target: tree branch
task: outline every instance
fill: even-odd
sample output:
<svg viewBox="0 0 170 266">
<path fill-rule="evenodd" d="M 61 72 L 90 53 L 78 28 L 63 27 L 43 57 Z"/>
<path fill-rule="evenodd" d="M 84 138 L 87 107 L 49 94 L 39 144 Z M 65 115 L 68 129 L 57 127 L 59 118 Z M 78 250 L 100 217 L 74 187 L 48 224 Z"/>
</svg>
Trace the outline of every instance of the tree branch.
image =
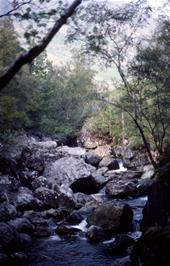
<svg viewBox="0 0 170 266">
<path fill-rule="evenodd" d="M 39 44 L 30 49 L 29 51 L 22 54 L 18 57 L 15 61 L 0 78 L 0 92 L 5 86 L 9 85 L 8 84 L 13 78 L 16 74 L 22 67 L 24 65 L 33 61 L 37 56 L 41 54 L 48 45 L 53 38 L 60 29 L 67 21 L 68 18 L 72 16 L 77 7 L 81 4 L 82 0 L 75 0 L 65 13 L 59 20 L 57 20 L 53 27 L 49 32 L 42 40 Z"/>
<path fill-rule="evenodd" d="M 0 14 L 0 18 L 7 17 L 8 16 L 15 15 L 15 13 L 12 13 L 16 11 L 23 6 L 31 3 L 31 0 L 27 1 L 21 3 L 18 3 L 14 8 L 3 14 Z"/>
</svg>

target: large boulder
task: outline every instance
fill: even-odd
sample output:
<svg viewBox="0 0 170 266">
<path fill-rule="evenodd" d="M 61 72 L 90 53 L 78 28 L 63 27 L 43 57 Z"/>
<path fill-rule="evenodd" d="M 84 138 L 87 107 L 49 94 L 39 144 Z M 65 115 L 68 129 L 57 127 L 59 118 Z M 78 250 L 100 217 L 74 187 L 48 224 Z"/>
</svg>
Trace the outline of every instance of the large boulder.
<svg viewBox="0 0 170 266">
<path fill-rule="evenodd" d="M 100 162 L 102 159 L 102 157 L 98 155 L 91 151 L 90 151 L 86 153 L 85 158 L 85 162 L 94 166 L 97 167 Z"/>
<path fill-rule="evenodd" d="M 13 220 L 10 221 L 9 224 L 10 225 L 14 227 L 19 233 L 32 234 L 34 230 L 34 226 L 33 225 L 27 218 L 23 217 L 21 218 L 17 218 Z"/>
<path fill-rule="evenodd" d="M 111 265 L 112 266 L 132 266 L 131 261 L 129 256 L 127 256 L 125 257 L 116 259 Z"/>
<path fill-rule="evenodd" d="M 101 227 L 93 225 L 89 227 L 87 231 L 86 236 L 91 243 L 98 243 L 103 241 L 107 239 L 108 237 L 108 236 Z"/>
<path fill-rule="evenodd" d="M 106 189 L 106 194 L 111 197 L 114 198 L 125 198 L 129 196 L 134 196 L 136 194 L 137 190 L 137 184 L 131 181 L 121 180 L 113 180 L 108 183 L 107 182 Z"/>
<path fill-rule="evenodd" d="M 88 223 L 91 225 L 96 225 L 102 227 L 106 232 L 117 233 L 122 232 L 126 232 L 132 229 L 132 225 L 133 213 L 129 205 L 122 203 L 114 201 L 110 201 L 102 204 L 93 211 L 88 217 Z"/>
<path fill-rule="evenodd" d="M 117 235 L 114 240 L 113 242 L 107 244 L 107 251 L 110 253 L 108 254 L 114 255 L 118 255 L 116 256 L 124 254 L 127 250 L 127 249 L 135 244 L 135 242 L 133 238 L 125 234 L 120 234 L 122 235 Z"/>
<path fill-rule="evenodd" d="M 31 223 L 32 224 L 33 224 L 34 231 L 33 232 L 33 236 L 38 237 L 48 237 L 51 233 L 51 229 L 50 229 L 46 219 L 44 218 L 42 213 L 38 212 L 30 211 L 26 211 L 24 214 L 24 218 L 28 219 Z"/>
<path fill-rule="evenodd" d="M 86 178 L 90 176 L 95 170 L 95 167 L 85 163 L 83 159 L 80 159 L 72 157 L 64 157 L 56 161 L 48 168 L 46 168 L 45 173 L 44 175 L 48 176 L 49 180 L 54 184 L 60 185 L 64 184 L 68 186 L 70 186 L 72 183 L 81 178 Z"/>
<path fill-rule="evenodd" d="M 132 261 L 132 265 L 139 266 L 169 266 L 170 264 L 170 229 L 169 225 L 164 227 L 152 227 L 145 232 L 138 241 L 137 243 L 132 251 L 131 257 Z"/>
<path fill-rule="evenodd" d="M 17 212 L 15 206 L 7 202 L 4 202 L 0 204 L 0 221 L 6 222 L 7 221 L 14 218 L 17 214 Z"/>
<path fill-rule="evenodd" d="M 152 182 L 149 188 L 148 193 L 148 200 L 146 205 L 144 208 L 143 212 L 143 216 L 142 227 L 146 228 L 150 226 L 163 225 L 168 225 L 169 223 L 170 211 L 170 203 L 169 205 L 170 199 L 170 164 L 167 164 L 161 168 L 158 169 L 153 177 Z"/>
<path fill-rule="evenodd" d="M 119 169 L 119 161 L 115 158 L 108 156 L 104 157 L 101 161 L 100 160 L 99 167 L 106 167 L 110 170 L 114 170 Z"/>
<path fill-rule="evenodd" d="M 54 190 L 44 187 L 40 187 L 36 189 L 34 193 L 35 197 L 39 199 L 39 200 L 43 202 L 44 209 L 45 208 L 57 208 L 58 204 L 57 201 L 58 197 Z"/>
<path fill-rule="evenodd" d="M 0 240 L 1 238 L 0 245 L 0 250 L 1 250 L 6 253 L 10 253 L 15 250 L 20 246 L 20 240 L 19 235 L 14 227 L 13 227 L 6 223 L 0 223 Z"/>
<path fill-rule="evenodd" d="M 15 201 L 15 205 L 17 209 L 22 210 L 33 209 L 35 204 L 35 199 L 31 190 L 25 187 L 20 187 L 18 193 L 17 193 Z"/>
</svg>

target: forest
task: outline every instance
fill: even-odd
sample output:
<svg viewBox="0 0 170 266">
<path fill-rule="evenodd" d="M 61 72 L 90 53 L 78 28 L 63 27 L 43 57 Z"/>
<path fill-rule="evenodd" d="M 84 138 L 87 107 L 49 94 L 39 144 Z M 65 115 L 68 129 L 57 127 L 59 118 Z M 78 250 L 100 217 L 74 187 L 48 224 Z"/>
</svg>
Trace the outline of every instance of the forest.
<svg viewBox="0 0 170 266">
<path fill-rule="evenodd" d="M 61 266 L 65 265 L 80 266 L 170 266 L 170 121 L 170 0 L 163 0 L 158 3 L 151 0 L 116 1 L 88 0 L 0 0 L 0 239 L 0 262 L 4 266 Z"/>
</svg>

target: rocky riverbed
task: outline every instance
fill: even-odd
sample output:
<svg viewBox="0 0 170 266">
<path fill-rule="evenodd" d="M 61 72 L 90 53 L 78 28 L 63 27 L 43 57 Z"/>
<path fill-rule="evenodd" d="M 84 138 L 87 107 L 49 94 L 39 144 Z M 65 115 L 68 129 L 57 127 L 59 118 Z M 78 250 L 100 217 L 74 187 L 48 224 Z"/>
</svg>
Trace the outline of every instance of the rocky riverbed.
<svg viewBox="0 0 170 266">
<path fill-rule="evenodd" d="M 135 154 L 127 147 L 115 147 L 114 151 L 105 145 L 92 150 L 79 147 L 57 146 L 56 142 L 49 139 L 40 140 L 31 137 L 18 148 L 12 147 L 13 151 L 4 153 L 0 160 L 0 170 L 1 174 L 0 185 L 0 235 L 1 239 L 0 248 L 0 260 L 3 265 L 41 265 L 95 265 L 130 265 L 129 253 L 136 240 L 140 235 L 140 222 L 142 218 L 142 210 L 147 199 L 145 196 L 150 185 L 153 169 L 149 164 L 145 154 Z"/>
</svg>

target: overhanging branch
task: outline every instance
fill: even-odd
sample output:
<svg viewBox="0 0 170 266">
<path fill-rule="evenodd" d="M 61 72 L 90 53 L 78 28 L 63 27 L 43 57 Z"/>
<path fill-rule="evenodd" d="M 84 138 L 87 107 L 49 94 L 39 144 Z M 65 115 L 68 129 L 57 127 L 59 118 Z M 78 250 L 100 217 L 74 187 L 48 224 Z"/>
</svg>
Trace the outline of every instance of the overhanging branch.
<svg viewBox="0 0 170 266">
<path fill-rule="evenodd" d="M 36 57 L 40 55 L 48 45 L 53 38 L 63 25 L 67 22 L 68 18 L 72 16 L 77 7 L 81 4 L 82 0 L 75 0 L 65 13 L 59 20 L 57 20 L 53 27 L 49 32 L 42 40 L 39 44 L 35 46 L 28 51 L 20 55 L 14 62 L 0 78 L 0 92 L 5 86 L 9 85 L 8 84 L 13 78 L 16 74 L 22 67 L 24 65 L 33 61 Z"/>
</svg>

